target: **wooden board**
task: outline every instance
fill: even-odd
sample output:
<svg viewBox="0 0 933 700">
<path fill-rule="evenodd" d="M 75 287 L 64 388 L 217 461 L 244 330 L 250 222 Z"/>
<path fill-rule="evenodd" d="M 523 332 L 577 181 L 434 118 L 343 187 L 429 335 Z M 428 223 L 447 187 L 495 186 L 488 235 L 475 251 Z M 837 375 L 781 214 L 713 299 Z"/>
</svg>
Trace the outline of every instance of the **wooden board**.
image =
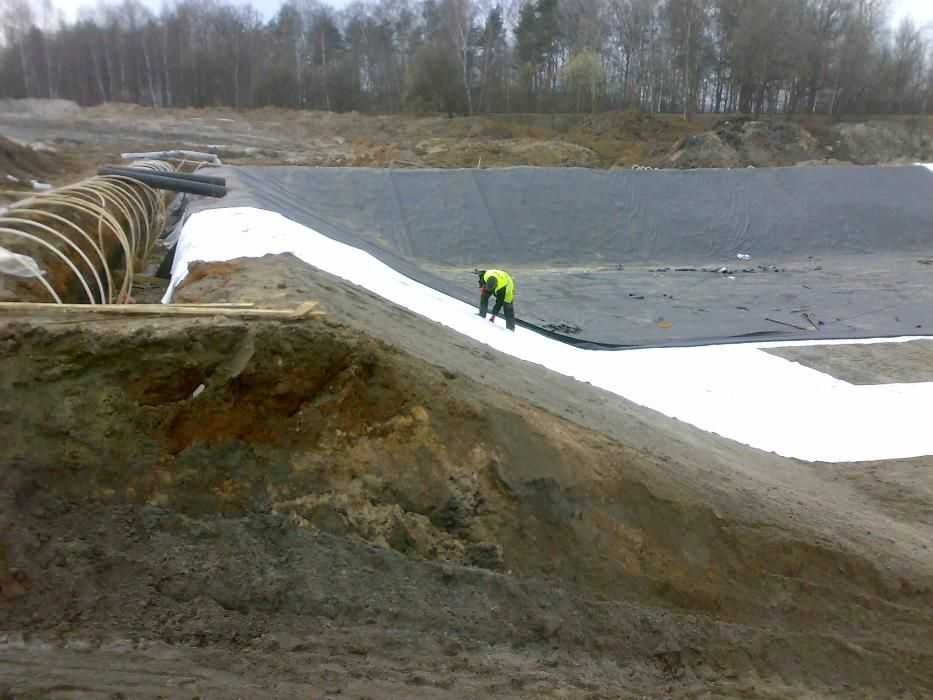
<svg viewBox="0 0 933 700">
<path fill-rule="evenodd" d="M 313 301 L 303 303 L 293 308 L 281 309 L 257 308 L 252 304 L 182 304 L 174 305 L 152 304 L 123 304 L 101 305 L 39 303 L 23 302 L 0 302 L 0 313 L 21 313 L 25 312 L 59 314 L 145 315 L 156 316 L 181 316 L 292 319 L 324 316 L 325 313 L 316 309 L 318 302 Z"/>
</svg>

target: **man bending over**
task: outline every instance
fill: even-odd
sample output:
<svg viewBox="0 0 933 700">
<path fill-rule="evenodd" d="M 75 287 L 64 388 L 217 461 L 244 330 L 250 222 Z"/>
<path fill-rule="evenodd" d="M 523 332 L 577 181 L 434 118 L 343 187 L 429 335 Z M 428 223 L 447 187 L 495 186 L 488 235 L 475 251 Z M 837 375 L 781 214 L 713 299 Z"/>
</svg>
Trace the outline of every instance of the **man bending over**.
<svg viewBox="0 0 933 700">
<path fill-rule="evenodd" d="M 490 296 L 495 296 L 496 300 L 490 319 L 490 323 L 495 323 L 495 319 L 501 309 L 503 310 L 507 329 L 514 332 L 515 328 L 514 305 L 515 283 L 509 274 L 501 270 L 477 270 L 481 292 L 479 308 L 479 316 L 486 318 L 489 299 Z"/>
</svg>

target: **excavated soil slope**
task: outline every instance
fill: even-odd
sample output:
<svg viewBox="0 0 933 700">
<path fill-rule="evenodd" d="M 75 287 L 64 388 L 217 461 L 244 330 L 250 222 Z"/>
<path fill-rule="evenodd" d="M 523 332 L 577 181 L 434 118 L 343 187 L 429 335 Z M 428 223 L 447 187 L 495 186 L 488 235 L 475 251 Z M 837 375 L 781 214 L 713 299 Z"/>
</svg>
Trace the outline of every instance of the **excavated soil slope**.
<svg viewBox="0 0 933 700">
<path fill-rule="evenodd" d="M 42 179 L 54 173 L 59 167 L 52 156 L 12 141 L 0 135 L 0 190 L 18 190 L 23 189 L 32 190 L 32 179 Z"/>
<path fill-rule="evenodd" d="M 357 698 L 926 697 L 933 692 L 931 522 L 927 512 L 880 488 L 855 464 L 851 475 L 759 453 L 658 416 L 610 395 L 494 352 L 282 255 L 195 268 L 179 300 L 262 299 L 266 304 L 319 298 L 328 316 L 300 322 L 160 319 L 87 320 L 6 316 L 0 330 L 0 601 L 0 685 L 17 697 L 348 697 Z M 930 459 L 887 465 L 887 480 L 929 472 Z"/>
</svg>

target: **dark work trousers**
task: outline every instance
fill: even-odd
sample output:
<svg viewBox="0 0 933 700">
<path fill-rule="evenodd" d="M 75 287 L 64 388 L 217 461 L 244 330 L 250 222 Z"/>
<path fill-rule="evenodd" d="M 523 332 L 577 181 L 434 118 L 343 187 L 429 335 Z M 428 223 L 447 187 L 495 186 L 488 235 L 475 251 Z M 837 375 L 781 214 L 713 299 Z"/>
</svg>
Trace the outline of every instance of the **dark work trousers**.
<svg viewBox="0 0 933 700">
<path fill-rule="evenodd" d="M 505 303 L 505 290 L 504 288 L 495 294 L 496 302 L 492 311 L 493 316 L 497 316 L 501 309 L 506 321 L 506 326 L 508 330 L 515 331 L 515 326 L 514 303 Z M 479 311 L 481 316 L 485 318 L 487 311 L 490 294 L 487 290 L 483 289 L 481 295 Z"/>
<path fill-rule="evenodd" d="M 514 304 L 508 303 L 503 302 L 503 306 L 502 306 L 506 322 L 506 326 L 508 330 L 514 331 L 515 327 Z"/>
</svg>

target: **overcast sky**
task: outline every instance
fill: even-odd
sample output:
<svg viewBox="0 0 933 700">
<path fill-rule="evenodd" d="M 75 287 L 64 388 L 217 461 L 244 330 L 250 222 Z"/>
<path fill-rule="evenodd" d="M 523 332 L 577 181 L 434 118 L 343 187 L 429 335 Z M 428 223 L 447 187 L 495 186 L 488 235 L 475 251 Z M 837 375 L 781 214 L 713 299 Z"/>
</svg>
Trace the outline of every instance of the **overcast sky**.
<svg viewBox="0 0 933 700">
<path fill-rule="evenodd" d="M 904 15 L 911 15 L 919 25 L 933 25 L 933 0 L 893 0 L 892 7 L 896 20 L 900 20 Z"/>
<path fill-rule="evenodd" d="M 891 0 L 892 18 L 896 24 L 905 15 L 911 15 L 919 25 L 929 25 L 930 30 L 929 35 L 933 40 L 933 0 Z M 86 7 L 95 7 L 98 3 L 92 0 L 52 0 L 53 6 L 63 12 L 68 19 L 74 19 L 77 15 L 79 8 Z M 259 10 L 267 19 L 276 12 L 282 3 L 282 0 L 252 0 L 251 4 Z M 143 0 L 144 4 L 158 12 L 163 4 L 161 0 Z M 344 7 L 350 0 L 324 0 L 329 4 L 336 7 Z"/>
</svg>

